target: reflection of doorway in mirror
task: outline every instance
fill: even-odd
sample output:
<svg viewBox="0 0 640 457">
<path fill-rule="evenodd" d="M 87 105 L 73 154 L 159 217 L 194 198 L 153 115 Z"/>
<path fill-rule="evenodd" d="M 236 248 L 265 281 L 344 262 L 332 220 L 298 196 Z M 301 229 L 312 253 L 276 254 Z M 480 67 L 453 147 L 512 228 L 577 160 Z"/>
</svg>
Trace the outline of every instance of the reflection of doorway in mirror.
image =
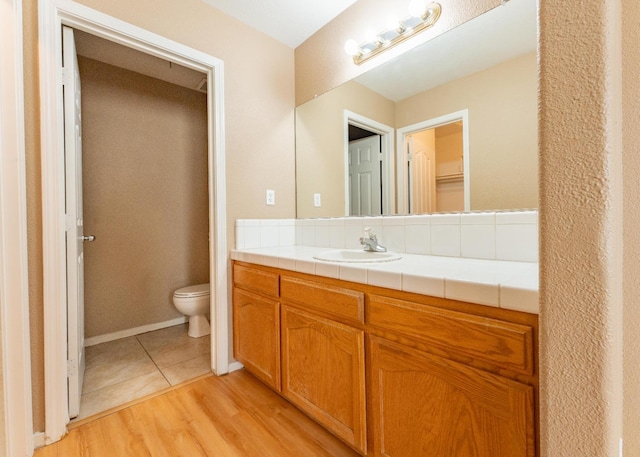
<svg viewBox="0 0 640 457">
<path fill-rule="evenodd" d="M 408 177 L 408 204 L 410 213 L 453 212 L 464 211 L 464 180 L 462 120 L 412 133 L 406 137 Z"/>
<path fill-rule="evenodd" d="M 344 162 L 345 192 L 345 215 L 363 216 L 395 214 L 395 199 L 394 128 L 353 112 L 344 110 Z M 351 142 L 368 138 L 371 143 L 371 150 L 361 144 L 361 148 L 355 157 Z M 354 180 L 352 167 L 357 164 L 359 168 L 356 172 L 360 177 Z M 377 175 L 370 174 L 377 171 Z M 357 192 L 352 192 L 355 187 Z"/>
<path fill-rule="evenodd" d="M 354 128 L 365 133 L 366 137 L 352 140 L 351 131 L 354 126 L 350 126 L 349 151 L 348 157 L 349 165 L 349 183 L 350 201 L 349 216 L 361 216 L 366 215 L 373 216 L 382 214 L 381 140 L 381 136 L 356 127 Z"/>
<path fill-rule="evenodd" d="M 407 126 L 398 129 L 397 187 L 399 212 L 414 214 L 441 212 L 458 212 L 470 210 L 469 140 L 468 110 L 463 110 Z"/>
</svg>

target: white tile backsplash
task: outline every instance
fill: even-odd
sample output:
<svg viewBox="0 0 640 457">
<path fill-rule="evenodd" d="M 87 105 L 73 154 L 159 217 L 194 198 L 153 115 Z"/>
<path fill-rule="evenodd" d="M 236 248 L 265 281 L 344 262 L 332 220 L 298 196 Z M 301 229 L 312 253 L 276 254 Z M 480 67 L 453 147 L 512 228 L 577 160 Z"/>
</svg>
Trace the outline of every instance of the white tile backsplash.
<svg viewBox="0 0 640 457">
<path fill-rule="evenodd" d="M 490 259 L 496 259 L 496 229 L 494 224 L 488 225 L 467 225 L 463 224 L 460 228 L 461 232 L 461 257 L 469 258 Z"/>
<path fill-rule="evenodd" d="M 345 234 L 346 232 L 344 222 L 343 220 L 341 224 L 332 224 L 330 227 L 330 247 L 336 249 L 341 249 L 345 248 L 346 238 Z"/>
<path fill-rule="evenodd" d="M 534 262 L 538 262 L 538 233 L 537 224 L 518 224 L 508 225 L 496 224 L 496 256 L 501 260 L 508 260 Z"/>
<path fill-rule="evenodd" d="M 284 246 L 306 246 L 355 249 L 361 248 L 359 240 L 367 226 L 373 228 L 380 244 L 395 252 L 439 256 L 530 262 L 538 262 L 538 214 L 536 210 L 507 212 L 485 212 L 458 214 L 443 214 L 400 216 L 326 218 L 316 219 L 238 219 L 235 226 L 236 250 Z M 324 275 L 333 277 L 340 273 L 328 270 Z M 413 278 L 406 278 L 410 286 L 415 282 Z"/>
<path fill-rule="evenodd" d="M 431 224 L 431 255 L 461 257 L 461 233 L 459 224 L 442 224 L 439 222 L 436 224 Z"/>
<path fill-rule="evenodd" d="M 331 228 L 327 221 L 323 221 L 320 225 L 316 226 L 315 237 L 315 243 L 313 246 L 331 248 Z"/>
<path fill-rule="evenodd" d="M 405 252 L 409 254 L 429 255 L 430 253 L 431 242 L 430 231 L 430 225 L 425 226 L 423 225 L 405 225 Z"/>
</svg>

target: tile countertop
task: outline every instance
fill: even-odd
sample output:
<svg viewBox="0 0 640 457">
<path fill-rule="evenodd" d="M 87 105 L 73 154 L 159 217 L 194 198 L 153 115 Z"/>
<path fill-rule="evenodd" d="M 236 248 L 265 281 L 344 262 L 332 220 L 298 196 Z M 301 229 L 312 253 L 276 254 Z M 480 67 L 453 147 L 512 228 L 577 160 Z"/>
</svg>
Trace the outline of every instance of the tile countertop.
<svg viewBox="0 0 640 457">
<path fill-rule="evenodd" d="M 403 254 L 401 259 L 392 262 L 364 263 L 331 262 L 316 260 L 313 256 L 330 249 L 326 248 L 299 246 L 235 250 L 231 250 L 231 259 L 240 261 L 304 273 L 432 296 L 446 298 L 535 314 L 539 314 L 538 291 L 538 263 L 473 259 L 467 258 Z"/>
</svg>

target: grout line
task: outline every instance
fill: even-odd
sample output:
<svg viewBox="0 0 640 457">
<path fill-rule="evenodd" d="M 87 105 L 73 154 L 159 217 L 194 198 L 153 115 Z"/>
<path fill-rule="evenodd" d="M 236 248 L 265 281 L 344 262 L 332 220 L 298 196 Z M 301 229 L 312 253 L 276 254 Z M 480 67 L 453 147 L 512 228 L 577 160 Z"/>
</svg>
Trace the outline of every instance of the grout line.
<svg viewBox="0 0 640 457">
<path fill-rule="evenodd" d="M 167 378 L 151 355 L 138 338 L 138 335 L 135 335 L 136 339 L 140 345 L 154 365 L 158 371 L 171 387 L 172 384 Z"/>
<path fill-rule="evenodd" d="M 189 382 L 192 380 L 187 380 L 179 383 L 174 386 L 168 379 L 164 372 L 162 370 L 139 338 L 139 335 L 132 335 L 143 350 L 146 355 L 156 368 L 157 372 L 161 375 L 168 385 L 169 387 L 173 387 L 181 385 Z M 83 398 L 85 395 L 85 390 L 83 385 L 83 391 L 81 397 L 81 405 L 82 407 Z M 117 407 L 110 408 L 105 412 L 108 412 L 120 408 L 120 406 L 115 406 Z M 87 418 L 83 418 L 79 419 L 75 419 L 72 421 L 73 423 L 85 420 Z M 107 344 L 125 339 L 124 337 L 120 339 L 111 341 L 102 344 Z M 166 329 L 164 328 L 145 333 L 159 332 Z M 130 380 L 136 378 L 133 377 L 126 380 L 120 381 L 122 382 Z M 111 386 L 115 384 L 111 384 L 101 388 L 106 388 Z M 95 392 L 95 390 L 90 392 L 86 392 L 86 395 L 90 393 Z M 196 380 L 202 376 L 198 376 L 193 379 Z M 97 413 L 102 415 L 104 413 Z M 151 374 L 151 372 L 145 374 Z M 149 395 L 155 395 L 154 393 Z M 182 324 L 176 324 L 179 325 L 184 325 Z"/>
</svg>

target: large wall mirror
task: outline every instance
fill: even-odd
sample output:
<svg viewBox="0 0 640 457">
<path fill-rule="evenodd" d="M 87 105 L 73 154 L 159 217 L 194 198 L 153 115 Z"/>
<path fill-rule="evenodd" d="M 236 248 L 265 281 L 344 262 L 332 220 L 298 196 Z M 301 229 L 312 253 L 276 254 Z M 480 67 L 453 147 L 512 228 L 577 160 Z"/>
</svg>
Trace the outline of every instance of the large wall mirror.
<svg viewBox="0 0 640 457">
<path fill-rule="evenodd" d="M 537 13 L 535 0 L 511 0 L 296 108 L 296 164 L 297 218 L 324 217 L 538 208 L 537 45 Z"/>
</svg>

